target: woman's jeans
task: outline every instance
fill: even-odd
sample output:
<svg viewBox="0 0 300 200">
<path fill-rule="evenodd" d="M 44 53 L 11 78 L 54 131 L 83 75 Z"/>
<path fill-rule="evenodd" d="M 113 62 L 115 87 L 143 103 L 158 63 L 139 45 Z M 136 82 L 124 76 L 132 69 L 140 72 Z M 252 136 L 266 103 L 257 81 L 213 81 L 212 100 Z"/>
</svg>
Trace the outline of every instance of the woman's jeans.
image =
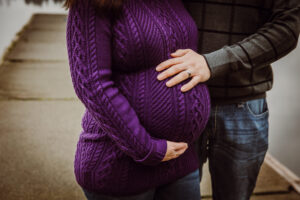
<svg viewBox="0 0 300 200">
<path fill-rule="evenodd" d="M 196 148 L 198 152 L 200 163 L 205 163 L 207 159 L 212 183 L 213 200 L 249 200 L 254 189 L 259 172 L 268 148 L 268 125 L 269 112 L 266 98 L 262 98 L 239 103 L 227 105 L 216 105 L 212 106 L 210 118 L 204 132 L 196 142 Z"/>
<path fill-rule="evenodd" d="M 169 184 L 163 185 L 149 190 L 140 194 L 122 197 L 116 197 L 105 195 L 100 194 L 92 193 L 84 189 L 83 188 L 84 193 L 88 200 L 200 200 L 200 178 L 199 169 L 196 169 L 194 172 L 190 173 L 183 177 Z"/>
</svg>

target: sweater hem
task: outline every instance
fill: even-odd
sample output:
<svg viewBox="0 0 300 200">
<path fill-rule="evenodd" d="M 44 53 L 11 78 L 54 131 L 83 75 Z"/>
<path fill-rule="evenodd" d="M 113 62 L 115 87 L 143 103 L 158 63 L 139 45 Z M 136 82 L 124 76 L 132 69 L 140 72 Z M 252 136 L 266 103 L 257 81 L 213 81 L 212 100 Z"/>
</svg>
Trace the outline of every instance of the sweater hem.
<svg viewBox="0 0 300 200">
<path fill-rule="evenodd" d="M 104 195 L 108 195 L 114 197 L 122 197 L 126 196 L 137 195 L 159 186 L 171 183 L 177 180 L 194 171 L 199 168 L 199 160 L 193 144 L 189 144 L 188 149 L 179 157 L 175 159 L 163 162 L 158 165 L 154 166 L 148 166 L 132 161 L 132 165 L 136 165 L 132 169 L 132 171 L 129 171 L 126 187 L 120 185 L 113 188 L 100 188 L 96 189 L 94 188 L 90 188 L 86 185 L 79 185 L 86 190 L 93 193 Z M 149 174 L 144 174 L 146 170 Z"/>
</svg>

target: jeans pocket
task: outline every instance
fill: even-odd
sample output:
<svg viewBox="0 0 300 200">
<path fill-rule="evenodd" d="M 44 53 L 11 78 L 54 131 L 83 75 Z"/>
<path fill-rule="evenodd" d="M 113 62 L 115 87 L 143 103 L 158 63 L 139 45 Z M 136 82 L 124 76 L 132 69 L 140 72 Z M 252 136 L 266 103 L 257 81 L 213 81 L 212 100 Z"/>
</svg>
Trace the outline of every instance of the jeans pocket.
<svg viewBox="0 0 300 200">
<path fill-rule="evenodd" d="M 258 118 L 266 116 L 269 112 L 268 106 L 266 98 L 259 98 L 261 99 L 257 99 L 246 101 L 246 108 L 250 115 L 251 115 L 256 118 Z"/>
</svg>

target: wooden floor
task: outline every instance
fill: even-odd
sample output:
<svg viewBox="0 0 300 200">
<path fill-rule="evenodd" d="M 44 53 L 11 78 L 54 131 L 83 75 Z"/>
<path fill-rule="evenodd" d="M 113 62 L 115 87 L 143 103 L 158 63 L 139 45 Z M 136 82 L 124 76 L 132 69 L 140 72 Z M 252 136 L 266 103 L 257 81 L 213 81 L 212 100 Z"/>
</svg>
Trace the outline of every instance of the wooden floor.
<svg viewBox="0 0 300 200">
<path fill-rule="evenodd" d="M 5 200 L 54 199 L 74 200 L 85 199 L 80 187 L 76 183 L 73 171 L 73 160 L 77 141 L 81 128 L 80 124 L 84 109 L 83 105 L 78 99 L 74 92 L 70 76 L 67 55 L 65 37 L 66 19 L 65 15 L 36 14 L 19 33 L 3 58 L 3 62 L 0 67 L 0 180 L 0 198 Z M 294 189 L 300 184 L 299 180 L 272 157 L 268 154 L 262 167 L 252 199 L 253 200 L 300 200 L 300 196 Z M 206 163 L 203 171 L 204 175 L 201 184 L 202 199 L 211 199 L 211 190 L 209 173 Z"/>
</svg>

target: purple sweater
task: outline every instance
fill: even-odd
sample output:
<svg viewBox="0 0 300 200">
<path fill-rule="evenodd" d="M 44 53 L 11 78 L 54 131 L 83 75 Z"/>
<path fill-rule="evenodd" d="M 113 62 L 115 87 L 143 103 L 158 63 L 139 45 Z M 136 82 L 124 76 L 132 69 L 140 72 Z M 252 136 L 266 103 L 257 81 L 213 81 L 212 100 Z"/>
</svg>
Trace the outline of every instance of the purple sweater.
<svg viewBox="0 0 300 200">
<path fill-rule="evenodd" d="M 181 0 L 126 0 L 118 17 L 96 10 L 91 0 L 77 0 L 77 4 L 70 8 L 68 18 L 66 39 L 67 43 L 69 63 L 72 81 L 76 94 L 86 108 L 81 125 L 83 130 L 80 134 L 74 162 L 74 171 L 78 184 L 85 189 L 99 193 L 116 196 L 123 196 L 136 194 L 160 185 L 169 183 L 199 168 L 199 161 L 194 146 L 194 142 L 201 134 L 208 120 L 210 109 L 210 98 L 207 86 L 203 84 L 199 84 L 191 90 L 185 93 L 180 91 L 181 86 L 187 83 L 190 79 L 170 88 L 165 85 L 170 78 L 160 81 L 156 78 L 159 73 L 154 69 L 158 64 L 170 57 L 170 53 L 180 48 L 189 48 L 197 51 L 197 26 L 182 4 Z M 167 140 L 189 143 L 189 148 L 178 158 L 162 162 L 167 149 Z"/>
</svg>

